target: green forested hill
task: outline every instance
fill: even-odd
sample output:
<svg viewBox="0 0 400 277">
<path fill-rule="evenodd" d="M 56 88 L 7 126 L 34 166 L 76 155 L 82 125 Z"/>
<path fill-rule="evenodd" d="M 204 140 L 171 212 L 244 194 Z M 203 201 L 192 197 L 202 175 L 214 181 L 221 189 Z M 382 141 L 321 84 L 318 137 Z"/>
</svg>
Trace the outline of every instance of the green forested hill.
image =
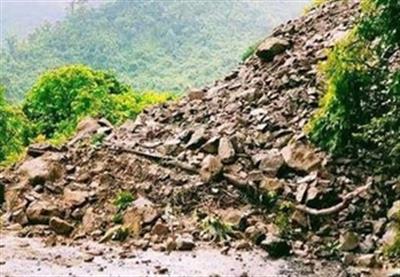
<svg viewBox="0 0 400 277">
<path fill-rule="evenodd" d="M 248 2 L 223 0 L 219 1 L 117 1 L 106 4 L 96 9 L 80 9 L 67 16 L 65 20 L 54 25 L 45 25 L 38 29 L 24 41 L 9 38 L 5 41 L 0 60 L 0 81 L 7 89 L 7 97 L 13 99 L 21 99 L 40 73 L 47 69 L 66 64 L 76 63 L 87 64 L 96 69 L 112 70 L 123 80 L 133 85 L 135 89 L 147 89 L 175 91 L 181 91 L 190 86 L 196 86 L 210 82 L 226 73 L 236 64 L 247 47 L 270 32 L 272 28 L 281 22 L 300 13 L 306 2 Z"/>
</svg>

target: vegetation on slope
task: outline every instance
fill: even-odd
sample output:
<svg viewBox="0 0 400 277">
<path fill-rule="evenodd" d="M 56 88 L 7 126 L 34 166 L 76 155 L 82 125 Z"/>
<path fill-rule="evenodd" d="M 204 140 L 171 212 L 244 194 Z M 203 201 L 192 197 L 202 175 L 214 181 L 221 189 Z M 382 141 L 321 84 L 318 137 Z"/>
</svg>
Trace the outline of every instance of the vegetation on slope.
<svg viewBox="0 0 400 277">
<path fill-rule="evenodd" d="M 329 54 L 328 61 L 323 66 L 327 81 L 327 92 L 322 102 L 322 107 L 311 123 L 311 138 L 322 147 L 334 153 L 345 154 L 354 153 L 358 155 L 363 154 L 373 161 L 374 169 L 380 172 L 391 173 L 399 173 L 400 166 L 400 69 L 393 67 L 393 58 L 399 53 L 400 39 L 400 25 L 398 19 L 400 12 L 400 3 L 395 0 L 364 0 L 362 3 L 363 15 L 359 24 L 347 38 L 336 46 Z"/>
<path fill-rule="evenodd" d="M 28 93 L 21 107 L 11 105 L 4 100 L 4 88 L 1 92 L 0 105 L 0 162 L 13 158 L 19 154 L 29 142 L 39 137 L 60 142 L 71 136 L 80 120 L 87 116 L 107 118 L 111 123 L 118 125 L 129 118 L 133 118 L 142 110 L 149 105 L 164 102 L 175 97 L 170 93 L 142 92 L 135 92 L 128 86 L 118 81 L 114 75 L 101 71 L 97 71 L 82 65 L 71 65 L 58 68 L 44 73 Z"/>
<path fill-rule="evenodd" d="M 118 73 L 118 78 L 140 90 L 181 91 L 190 86 L 202 85 L 221 77 L 237 63 L 246 46 L 262 37 L 280 22 L 300 12 L 304 3 L 283 3 L 232 1 L 138 1 L 133 4 L 128 1 L 121 0 L 105 4 L 95 9 L 81 8 L 68 15 L 64 21 L 54 25 L 45 25 L 38 29 L 23 42 L 9 36 L 0 59 L 0 80 L 8 89 L 8 98 L 20 100 L 42 71 L 68 64 L 86 64 L 96 69 L 111 70 Z"/>
</svg>

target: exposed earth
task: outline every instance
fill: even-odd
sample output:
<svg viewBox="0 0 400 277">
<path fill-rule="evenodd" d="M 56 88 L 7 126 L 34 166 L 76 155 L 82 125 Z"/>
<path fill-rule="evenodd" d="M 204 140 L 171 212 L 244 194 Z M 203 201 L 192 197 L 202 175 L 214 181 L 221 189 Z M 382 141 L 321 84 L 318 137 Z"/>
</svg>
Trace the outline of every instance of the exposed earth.
<svg viewBox="0 0 400 277">
<path fill-rule="evenodd" d="M 382 249 L 395 240 L 400 208 L 400 176 L 374 176 L 370 168 L 372 160 L 356 157 L 332 157 L 311 144 L 304 132 L 305 126 L 316 109 L 323 90 L 323 83 L 317 66 L 326 59 L 326 51 L 347 34 L 359 16 L 358 1 L 338 2 L 323 4 L 303 17 L 278 27 L 258 48 L 255 54 L 230 75 L 211 86 L 190 91 L 183 99 L 148 109 L 135 120 L 116 128 L 105 120 L 89 118 L 80 123 L 77 134 L 71 141 L 59 148 L 48 145 L 32 145 L 25 160 L 0 172 L 0 180 L 5 189 L 4 227 L 16 231 L 21 237 L 39 237 L 58 247 L 41 250 L 36 239 L 21 240 L 5 235 L 5 269 L 31 270 L 17 266 L 20 241 L 27 241 L 33 252 L 46 259 L 45 254 L 64 257 L 74 252 L 69 262 L 76 260 L 78 266 L 57 265 L 59 272 L 81 274 L 83 270 L 96 270 L 104 266 L 104 272 L 120 272 L 143 260 L 152 260 L 151 265 L 136 267 L 137 274 L 153 274 L 156 266 L 168 269 L 169 274 L 232 275 L 238 276 L 246 272 L 249 276 L 282 275 L 350 276 L 383 275 L 382 268 L 397 268 L 400 263 L 398 259 L 384 256 Z M 82 267 L 76 246 L 64 247 L 60 244 L 92 244 L 104 248 L 112 247 L 113 251 L 95 259 L 92 264 Z M 131 249 L 136 258 L 107 261 L 122 248 Z M 42 273 L 55 264 L 40 260 Z M 272 261 L 272 259 L 290 256 L 289 260 Z M 244 261 L 235 260 L 239 252 Z M 219 249 L 203 248 L 205 244 Z M 314 264 L 323 270 L 317 273 Z M 303 260 L 300 264 L 293 259 Z"/>
</svg>

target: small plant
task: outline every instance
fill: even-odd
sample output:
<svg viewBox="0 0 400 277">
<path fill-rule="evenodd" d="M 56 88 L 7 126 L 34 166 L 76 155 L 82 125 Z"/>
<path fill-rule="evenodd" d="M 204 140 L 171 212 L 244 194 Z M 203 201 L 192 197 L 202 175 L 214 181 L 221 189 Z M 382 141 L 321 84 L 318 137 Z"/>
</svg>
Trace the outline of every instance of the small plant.
<svg viewBox="0 0 400 277">
<path fill-rule="evenodd" d="M 242 53 L 241 60 L 244 62 L 245 61 L 254 54 L 256 50 L 260 43 L 261 42 L 258 42 L 254 44 L 247 48 L 243 54 Z"/>
<path fill-rule="evenodd" d="M 101 146 L 104 140 L 105 136 L 105 134 L 97 134 L 93 135 L 91 139 L 91 143 L 94 147 L 98 147 Z"/>
<path fill-rule="evenodd" d="M 119 211 L 123 211 L 124 210 L 134 201 L 134 197 L 131 192 L 123 191 L 118 194 L 114 201 L 114 205 L 118 208 Z"/>
<path fill-rule="evenodd" d="M 232 225 L 228 224 L 224 222 L 219 218 L 217 217 L 209 216 L 202 220 L 202 227 L 204 231 L 212 236 L 214 241 L 215 240 L 222 241 L 230 239 L 234 234 L 233 230 Z"/>
<path fill-rule="evenodd" d="M 113 217 L 113 219 L 112 219 L 115 224 L 122 224 L 123 222 L 123 214 L 121 212 L 117 212 Z"/>
</svg>

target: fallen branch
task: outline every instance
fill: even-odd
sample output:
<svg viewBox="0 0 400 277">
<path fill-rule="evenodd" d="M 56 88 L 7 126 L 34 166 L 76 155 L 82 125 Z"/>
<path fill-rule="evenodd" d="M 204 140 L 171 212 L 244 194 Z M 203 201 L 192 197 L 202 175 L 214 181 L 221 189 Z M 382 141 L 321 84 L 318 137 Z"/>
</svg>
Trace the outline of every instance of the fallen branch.
<svg viewBox="0 0 400 277">
<path fill-rule="evenodd" d="M 311 215 L 320 216 L 336 213 L 346 208 L 351 200 L 369 189 L 371 185 L 372 184 L 368 182 L 365 186 L 359 187 L 353 191 L 349 193 L 344 196 L 342 202 L 341 202 L 334 206 L 328 208 L 322 209 L 316 209 L 308 207 L 304 205 L 299 205 L 295 206 L 295 209 Z"/>
<path fill-rule="evenodd" d="M 159 161 L 162 164 L 168 166 L 174 166 L 190 173 L 197 174 L 199 173 L 199 170 L 195 167 L 183 162 L 181 162 L 177 160 L 173 157 L 154 153 L 145 152 L 138 150 L 128 148 L 121 146 L 107 144 L 104 146 L 110 146 L 116 150 L 123 152 L 132 154 L 153 160 Z"/>
</svg>

